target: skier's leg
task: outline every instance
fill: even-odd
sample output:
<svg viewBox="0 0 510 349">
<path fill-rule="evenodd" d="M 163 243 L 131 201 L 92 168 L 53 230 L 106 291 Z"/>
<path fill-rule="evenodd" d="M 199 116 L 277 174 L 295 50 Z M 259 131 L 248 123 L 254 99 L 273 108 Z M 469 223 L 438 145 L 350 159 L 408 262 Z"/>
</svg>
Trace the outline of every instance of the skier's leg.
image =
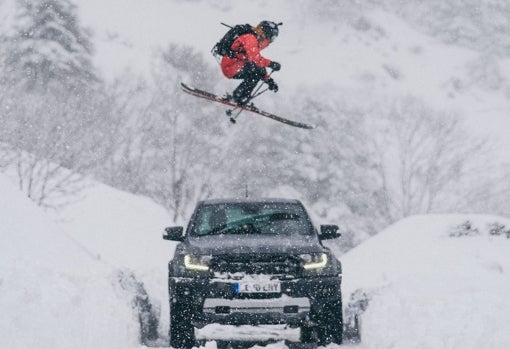
<svg viewBox="0 0 510 349">
<path fill-rule="evenodd" d="M 256 66 L 253 62 L 248 62 L 234 77 L 234 79 L 243 79 L 243 82 L 234 90 L 233 95 L 234 101 L 238 104 L 243 104 L 247 103 L 253 91 L 257 84 L 266 74 L 265 68 L 260 67 Z"/>
</svg>

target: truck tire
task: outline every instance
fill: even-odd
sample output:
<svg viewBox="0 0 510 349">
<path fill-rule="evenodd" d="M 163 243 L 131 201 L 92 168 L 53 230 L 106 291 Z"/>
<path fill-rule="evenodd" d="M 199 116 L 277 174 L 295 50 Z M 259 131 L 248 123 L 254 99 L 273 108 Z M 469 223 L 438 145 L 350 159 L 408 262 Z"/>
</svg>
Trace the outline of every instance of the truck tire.
<svg viewBox="0 0 510 349">
<path fill-rule="evenodd" d="M 300 332 L 300 342 L 303 343 L 311 343 L 315 342 L 314 333 L 314 327 L 302 326 L 301 325 Z"/>
<path fill-rule="evenodd" d="M 174 348 L 182 348 L 186 349 L 191 348 L 195 345 L 195 338 L 194 327 L 191 321 L 191 311 L 181 302 L 170 302 L 170 326 L 169 330 L 170 346 Z"/>
<path fill-rule="evenodd" d="M 324 309 L 318 320 L 318 324 L 316 328 L 317 332 L 318 345 L 326 345 L 330 343 L 342 344 L 343 330 L 343 324 L 342 303 L 341 298 L 336 301 L 329 303 Z"/>
</svg>

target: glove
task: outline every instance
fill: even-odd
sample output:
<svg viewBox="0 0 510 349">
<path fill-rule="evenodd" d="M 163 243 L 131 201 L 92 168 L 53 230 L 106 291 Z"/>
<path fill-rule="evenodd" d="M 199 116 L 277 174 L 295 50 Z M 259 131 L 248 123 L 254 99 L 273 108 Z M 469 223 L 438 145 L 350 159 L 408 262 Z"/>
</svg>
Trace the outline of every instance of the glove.
<svg viewBox="0 0 510 349">
<path fill-rule="evenodd" d="M 275 92 L 275 94 L 278 90 L 278 86 L 272 78 L 271 78 L 266 81 L 266 82 L 268 85 L 269 90 L 271 90 Z"/>
<path fill-rule="evenodd" d="M 279 71 L 281 68 L 281 64 L 277 62 L 273 61 L 271 61 L 268 67 L 272 69 L 274 71 Z"/>
</svg>

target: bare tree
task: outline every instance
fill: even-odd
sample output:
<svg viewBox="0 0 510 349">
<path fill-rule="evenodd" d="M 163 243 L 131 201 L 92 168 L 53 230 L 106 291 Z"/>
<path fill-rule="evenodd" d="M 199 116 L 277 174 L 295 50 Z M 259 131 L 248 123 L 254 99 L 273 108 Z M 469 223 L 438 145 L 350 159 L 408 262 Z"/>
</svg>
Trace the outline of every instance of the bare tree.
<svg viewBox="0 0 510 349">
<path fill-rule="evenodd" d="M 342 223 L 344 230 L 352 230 L 359 234 L 374 234 L 380 226 L 377 203 L 373 199 L 379 188 L 374 166 L 374 160 L 366 141 L 373 131 L 366 116 L 365 108 L 352 103 L 348 97 L 337 91 L 326 90 L 313 98 L 308 97 L 309 93 L 295 100 L 300 102 L 293 103 L 293 109 L 298 110 L 300 114 L 319 126 L 312 132 L 300 132 L 297 137 L 285 137 L 284 146 L 291 150 L 283 161 L 287 168 L 285 172 L 288 182 L 305 194 L 316 214 L 324 218 L 334 216 L 334 219 Z"/>
<path fill-rule="evenodd" d="M 217 118 L 212 118 L 210 114 L 214 105 L 200 101 L 182 92 L 179 86 L 180 81 L 194 81 L 209 90 L 214 83 L 212 68 L 207 65 L 200 54 L 185 46 L 171 45 L 166 49 L 157 53 L 153 66 L 154 72 L 152 81 L 132 83 L 132 88 L 121 91 L 117 97 L 118 112 L 124 115 L 125 123 L 119 131 L 120 145 L 110 165 L 111 173 L 108 182 L 113 185 L 140 194 L 149 196 L 173 212 L 173 221 L 184 220 L 197 200 L 211 196 L 214 190 L 216 178 L 221 175 L 222 158 L 225 150 L 224 128 Z"/>
<path fill-rule="evenodd" d="M 110 145 L 109 106 L 98 94 L 93 93 L 76 96 L 65 89 L 52 89 L 44 93 L 27 93 L 20 85 L 9 85 L 0 99 L 0 122 L 3 126 L 0 130 L 0 141 L 3 149 L 0 167 L 17 179 L 21 189 L 38 204 L 44 206 L 53 206 L 62 204 L 73 197 L 83 185 L 79 180 L 84 174 L 91 173 L 93 168 L 101 165 L 111 153 Z"/>
<path fill-rule="evenodd" d="M 185 218 L 196 201 L 210 196 L 213 191 L 215 179 L 222 155 L 224 129 L 218 121 L 208 115 L 214 106 L 198 101 L 179 90 L 179 81 L 190 80 L 206 89 L 213 85 L 214 79 L 211 67 L 206 64 L 200 54 L 195 52 L 188 47 L 172 45 L 161 53 L 161 61 L 155 66 L 158 70 L 154 75 L 155 87 L 153 103 L 151 109 L 150 133 L 155 151 L 152 155 L 153 170 L 154 175 L 150 185 L 151 196 L 156 198 L 174 212 L 174 221 Z"/>
<path fill-rule="evenodd" d="M 381 189 L 378 195 L 378 201 L 381 213 L 389 223 L 412 214 L 443 211 L 453 208 L 467 193 L 476 189 L 476 185 L 463 187 L 464 195 L 458 196 L 459 183 L 465 182 L 468 178 L 473 181 L 474 175 L 479 174 L 477 170 L 486 149 L 486 141 L 477 139 L 462 128 L 459 118 L 452 114 L 432 110 L 415 98 L 405 98 L 396 102 L 385 112 L 374 117 L 380 120 L 376 133 L 373 138 L 373 154 L 377 160 L 376 168 L 380 181 Z"/>
<path fill-rule="evenodd" d="M 137 194 L 146 193 L 146 183 L 150 173 L 149 153 L 151 137 L 146 131 L 150 115 L 150 109 L 153 100 L 152 91 L 147 85 L 147 81 L 128 72 L 124 72 L 122 76 L 106 87 L 108 101 L 112 109 L 111 114 L 112 127 L 111 148 L 112 156 L 108 157 L 102 166 L 95 169 L 94 174 L 102 181 L 117 188 L 129 191 Z"/>
<path fill-rule="evenodd" d="M 18 149 L 9 149 L 3 148 L 0 157 L 0 168 L 17 179 L 18 188 L 22 191 L 39 206 L 47 208 L 57 208 L 78 199 L 80 193 L 87 185 L 81 175 L 65 168 L 56 162 L 52 162 L 47 159 L 38 157 Z"/>
<path fill-rule="evenodd" d="M 363 109 L 350 103 L 350 99 L 335 91 L 326 89 L 318 91 L 316 87 L 314 92 L 304 89 L 288 100 L 283 100 L 278 96 L 278 113 L 293 118 L 316 124 L 317 128 L 310 130 L 302 130 L 259 118 L 242 118 L 241 123 L 235 130 L 235 140 L 229 151 L 230 156 L 225 162 L 230 181 L 224 191 L 230 194 L 244 196 L 246 186 L 250 195 L 256 196 L 277 195 L 291 195 L 308 203 L 315 216 L 340 222 L 345 230 L 352 230 L 361 235 L 361 230 L 366 234 L 375 233 L 379 223 L 377 205 L 373 199 L 379 188 L 372 165 L 373 160 L 365 141 L 372 130 L 367 127 Z M 344 238 L 341 243 L 347 243 Z"/>
</svg>

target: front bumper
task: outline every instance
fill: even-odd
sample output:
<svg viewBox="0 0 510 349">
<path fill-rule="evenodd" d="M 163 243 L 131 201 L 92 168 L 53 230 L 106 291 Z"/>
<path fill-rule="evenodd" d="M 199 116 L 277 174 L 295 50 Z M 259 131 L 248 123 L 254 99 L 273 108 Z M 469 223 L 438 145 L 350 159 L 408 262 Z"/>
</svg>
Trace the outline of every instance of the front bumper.
<svg viewBox="0 0 510 349">
<path fill-rule="evenodd" d="M 282 298 L 258 299 L 237 299 L 207 298 L 204 300 L 203 313 L 197 320 L 199 325 L 212 323 L 235 324 L 239 325 L 248 324 L 279 324 L 284 323 L 297 326 L 302 322 L 306 320 L 310 312 L 310 302 L 308 298 L 300 298 L 284 297 Z"/>
<path fill-rule="evenodd" d="M 305 324 L 309 326 L 313 325 L 316 317 L 327 304 L 336 301 L 341 298 L 340 293 L 341 277 L 318 277 L 287 280 L 281 280 L 281 293 L 270 293 L 240 294 L 235 292 L 235 281 L 221 281 L 209 279 L 189 278 L 169 278 L 169 289 L 171 302 L 185 304 L 189 311 L 190 317 L 194 325 L 199 328 L 212 323 L 235 325 L 286 324 L 295 327 Z"/>
</svg>

